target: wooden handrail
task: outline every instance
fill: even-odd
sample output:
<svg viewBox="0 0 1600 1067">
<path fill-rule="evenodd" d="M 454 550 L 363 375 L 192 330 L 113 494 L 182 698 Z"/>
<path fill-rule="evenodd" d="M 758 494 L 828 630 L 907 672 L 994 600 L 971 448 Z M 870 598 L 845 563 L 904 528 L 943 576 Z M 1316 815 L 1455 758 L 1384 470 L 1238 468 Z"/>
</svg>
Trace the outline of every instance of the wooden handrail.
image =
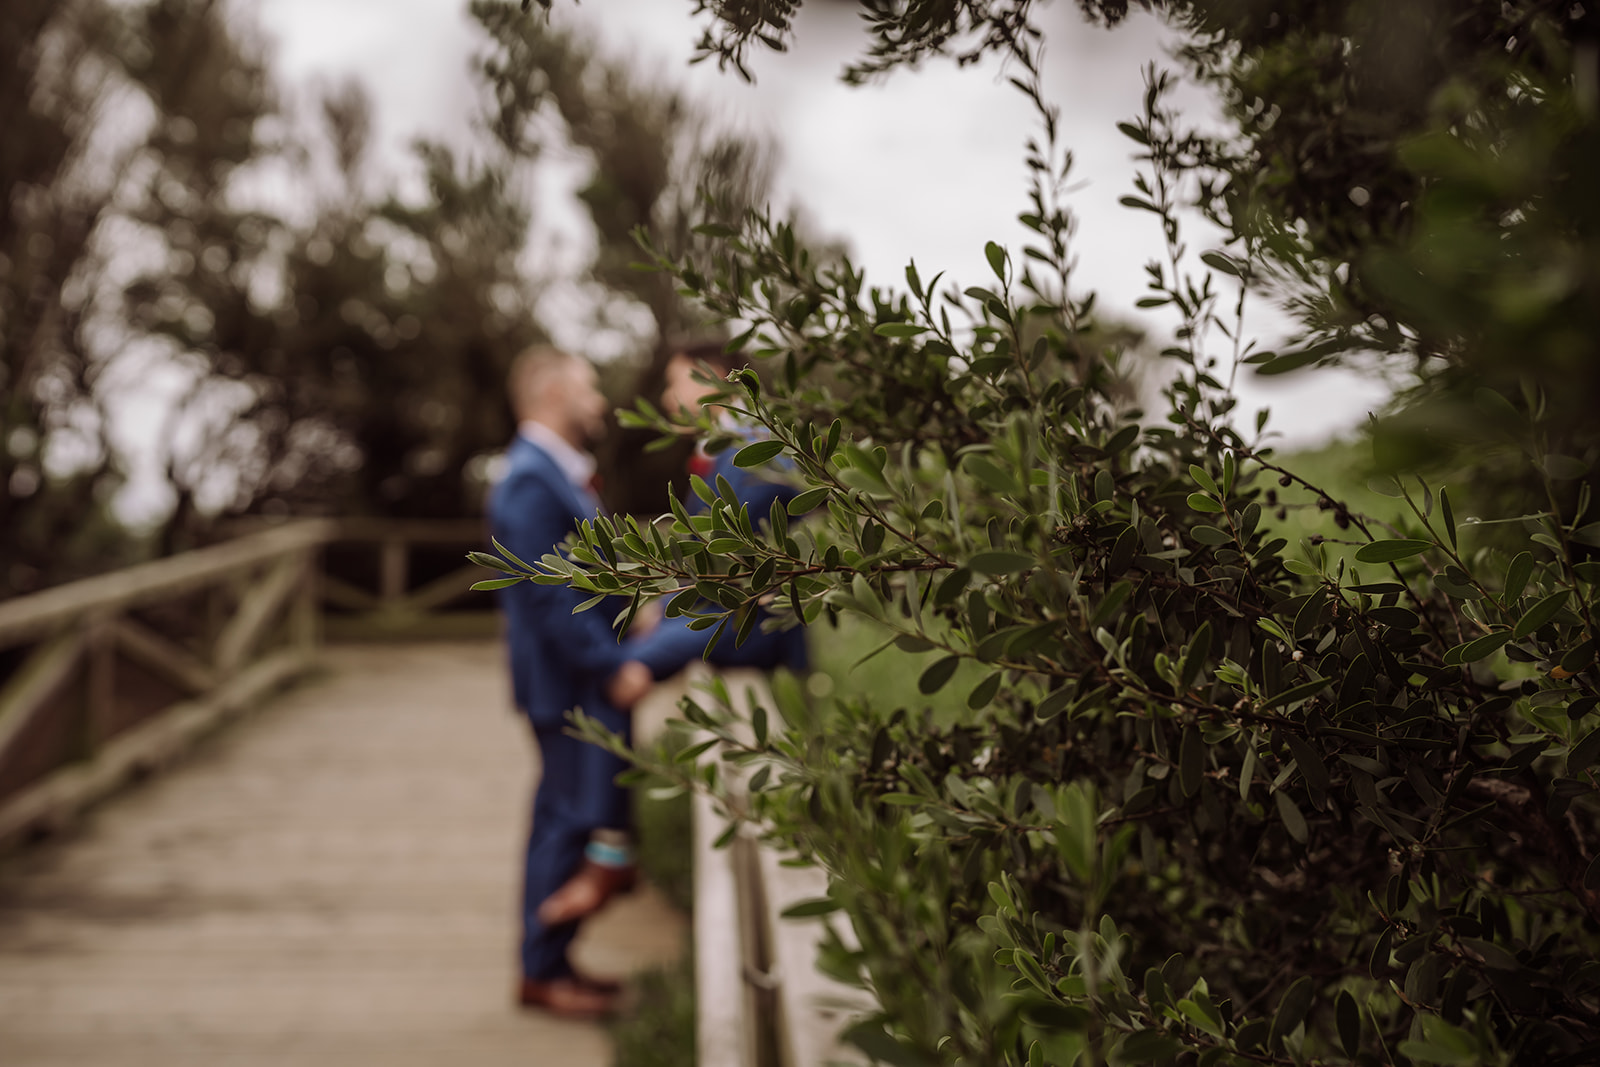
<svg viewBox="0 0 1600 1067">
<path fill-rule="evenodd" d="M 439 558 L 486 544 L 482 520 L 397 520 L 357 518 L 253 522 L 232 540 L 0 602 L 0 651 L 17 648 L 0 679 L 0 846 L 60 821 L 140 770 L 166 760 L 205 731 L 313 667 L 325 636 L 364 639 L 488 636 L 498 629 L 497 615 L 482 601 L 461 603 L 482 573 L 459 557 L 453 565 Z M 379 555 L 379 587 L 374 593 L 321 572 L 326 548 L 345 546 Z"/>
<path fill-rule="evenodd" d="M 110 613 L 191 591 L 218 579 L 302 549 L 335 544 L 388 542 L 408 546 L 436 546 L 487 542 L 484 520 L 392 520 L 376 518 L 294 520 L 215 545 L 65 584 L 26 596 L 0 602 L 0 648 L 39 638 L 83 615 Z"/>
<path fill-rule="evenodd" d="M 338 533 L 339 524 L 331 520 L 302 520 L 235 540 L 62 585 L 22 597 L 0 602 L 0 649 L 50 633 L 73 620 L 93 613 L 110 613 L 191 591 L 232 573 L 239 572 L 288 553 L 325 544 Z"/>
</svg>

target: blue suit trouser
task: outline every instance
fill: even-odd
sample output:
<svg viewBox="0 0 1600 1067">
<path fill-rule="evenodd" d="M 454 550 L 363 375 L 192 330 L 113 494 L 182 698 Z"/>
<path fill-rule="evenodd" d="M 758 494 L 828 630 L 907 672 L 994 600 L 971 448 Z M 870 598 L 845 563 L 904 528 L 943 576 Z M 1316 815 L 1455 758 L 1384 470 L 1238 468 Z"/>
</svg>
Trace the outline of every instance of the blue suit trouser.
<svg viewBox="0 0 1600 1067">
<path fill-rule="evenodd" d="M 622 759 L 593 744 L 566 735 L 560 727 L 534 730 L 543 766 L 533 801 L 532 821 L 527 848 L 522 901 L 523 935 L 521 949 L 522 976 L 543 981 L 571 974 L 567 952 L 579 926 L 575 922 L 547 928 L 537 919 L 538 906 L 574 874 L 581 862 L 591 832 L 597 829 L 630 829 L 632 821 L 629 793 L 614 780 L 628 766 Z M 606 705 L 595 705 L 590 715 L 631 742 L 631 716 Z"/>
</svg>

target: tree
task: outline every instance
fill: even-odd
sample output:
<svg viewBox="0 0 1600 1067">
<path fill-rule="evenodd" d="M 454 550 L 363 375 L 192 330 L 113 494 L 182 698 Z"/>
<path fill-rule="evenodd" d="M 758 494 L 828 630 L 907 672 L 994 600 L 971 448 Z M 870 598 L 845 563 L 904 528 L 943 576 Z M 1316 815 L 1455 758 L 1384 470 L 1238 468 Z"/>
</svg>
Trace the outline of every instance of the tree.
<svg viewBox="0 0 1600 1067">
<path fill-rule="evenodd" d="M 92 2 L 21 2 L 0 10 L 0 112 L 8 131 L 0 150 L 0 563 L 0 594 L 26 591 L 61 576 L 79 573 L 88 558 L 115 560 L 119 547 L 105 508 L 123 473 L 105 438 L 106 420 L 93 389 L 99 370 L 85 332 L 103 309 L 104 249 L 96 244 L 119 180 L 133 155 L 125 145 L 107 145 L 94 136 L 98 119 L 114 102 L 128 45 L 117 10 Z"/>
<path fill-rule="evenodd" d="M 1154 78 L 1143 115 L 1127 126 L 1145 164 L 1130 206 L 1160 228 L 1169 257 L 1150 272 L 1150 303 L 1173 306 L 1184 320 L 1165 350 L 1176 375 L 1156 420 L 1118 401 L 1110 387 L 1118 354 L 1093 327 L 1093 300 L 1073 279 L 1065 161 L 1017 3 L 867 5 L 886 62 L 941 47 L 940 26 L 1007 48 L 1044 127 L 1026 162 L 1035 184 L 1022 220 L 1036 235 L 1021 251 L 988 246 L 993 281 L 961 290 L 908 269 L 905 290 L 871 286 L 850 264 L 818 265 L 789 227 L 753 213 L 715 253 L 654 260 L 720 317 L 746 325 L 734 343 L 777 366 L 767 381 L 742 372 L 727 383 L 727 402 L 771 435 L 738 454 L 741 466 L 787 462 L 806 487 L 789 510 L 752 517 L 718 487 L 695 484 L 707 514 L 589 523 L 564 553 L 537 561 L 485 560 L 501 570 L 629 599 L 623 618 L 653 597 L 708 631 L 748 633 L 763 603 L 787 625 L 855 616 L 882 630 L 881 656 L 921 656 L 920 692 L 884 707 L 853 696 L 817 705 L 790 683 L 742 724 L 726 700 L 689 701 L 683 711 L 715 744 L 636 758 L 657 783 L 705 790 L 829 873 L 829 896 L 801 910 L 846 919 L 855 938 L 830 940 L 822 965 L 872 991 L 881 1010 L 849 1033 L 874 1058 L 893 1063 L 1591 1063 L 1600 1049 L 1600 681 L 1593 616 L 1600 524 L 1586 524 L 1588 494 L 1564 505 L 1559 487 L 1576 466 L 1544 458 L 1551 436 L 1572 431 L 1550 381 L 1534 373 L 1513 397 L 1482 384 L 1500 416 L 1479 432 L 1539 460 L 1518 473 L 1546 499 L 1532 514 L 1500 514 L 1525 536 L 1501 541 L 1457 519 L 1458 492 L 1419 479 L 1393 482 L 1412 514 L 1388 530 L 1295 472 L 1243 424 L 1224 381 L 1229 365 L 1277 362 L 1239 335 L 1244 287 L 1276 262 L 1320 270 L 1317 251 L 1285 252 L 1242 218 L 1231 247 L 1186 254 L 1178 209 L 1187 200 L 1217 201 L 1195 179 L 1227 160 L 1185 133 Z M 1353 542 L 1342 552 L 1320 537 L 1293 551 L 1264 514 L 1278 482 L 1322 497 Z M 1425 286 L 1458 284 L 1435 249 L 1406 246 L 1432 217 L 1425 211 L 1379 253 L 1400 257 Z M 736 45 L 793 5 L 716 5 Z M 1463 346 L 1478 340 L 1464 326 L 1516 323 L 1503 307 L 1441 317 Z M 966 698 L 937 718 L 925 706 L 968 663 L 979 672 Z M 1538 198 L 1544 231 L 1583 232 L 1559 200 Z M 1526 267 L 1515 232 L 1486 264 L 1506 277 Z M 1485 346 L 1425 374 L 1444 383 L 1498 350 Z M 726 787 L 724 760 L 749 769 L 749 803 Z M 813 372 L 825 364 L 852 387 L 844 398 Z M 577 726 L 598 743 L 622 746 L 580 715 Z M 1457 217 L 1481 228 L 1482 200 Z M 1424 200 L 1454 187 L 1428 177 Z M 634 421 L 670 429 L 643 408 Z"/>
<path fill-rule="evenodd" d="M 644 227 L 673 255 L 708 250 L 716 240 L 703 228 L 725 225 L 765 200 L 771 185 L 770 147 L 720 127 L 704 110 L 678 90 L 638 74 L 627 61 L 605 55 L 593 43 L 542 20 L 525 18 L 515 4 L 500 0 L 476 0 L 470 9 L 493 43 L 482 67 L 496 99 L 490 126 L 497 140 L 512 157 L 532 161 L 549 148 L 552 126 L 593 160 L 589 178 L 578 194 L 595 228 L 596 250 L 588 272 L 610 303 L 643 310 L 654 329 L 646 352 L 614 369 L 610 394 L 629 404 L 635 395 L 658 396 L 666 362 L 676 347 L 708 331 L 703 314 L 666 275 L 638 271 L 635 232 Z M 638 513 L 657 512 L 664 502 L 663 485 L 681 488 L 687 441 L 660 452 L 646 451 L 652 435 L 625 428 L 609 437 L 599 453 L 608 502 L 618 510 Z"/>
</svg>

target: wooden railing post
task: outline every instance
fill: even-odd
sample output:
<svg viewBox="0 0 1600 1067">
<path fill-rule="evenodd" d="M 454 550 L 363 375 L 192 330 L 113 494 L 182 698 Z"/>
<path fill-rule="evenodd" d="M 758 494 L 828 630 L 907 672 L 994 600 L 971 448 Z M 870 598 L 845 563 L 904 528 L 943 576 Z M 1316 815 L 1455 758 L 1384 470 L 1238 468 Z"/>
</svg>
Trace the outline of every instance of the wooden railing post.
<svg viewBox="0 0 1600 1067">
<path fill-rule="evenodd" d="M 60 824 L 146 769 L 161 765 L 222 722 L 301 675 L 312 665 L 320 632 L 315 566 L 319 547 L 336 537 L 338 525 L 324 520 L 305 520 L 228 542 L 0 602 L 0 649 L 32 647 L 0 685 L 0 848 Z M 184 624 L 169 633 L 164 622 L 186 607 L 205 632 L 204 652 L 184 646 Z M 125 691 L 134 664 L 142 697 L 134 702 Z M 150 697 L 160 698 L 163 683 L 178 691 L 172 698 L 150 707 Z M 166 608 L 144 619 L 140 613 L 153 606 Z"/>
<path fill-rule="evenodd" d="M 83 728 L 83 757 L 91 758 L 111 732 L 115 719 L 117 637 L 115 616 L 107 614 L 98 614 L 89 619 L 86 627 L 87 665 Z"/>
<path fill-rule="evenodd" d="M 380 560 L 380 598 L 385 608 L 397 605 L 405 595 L 408 584 L 408 542 L 397 538 L 389 538 L 382 542 Z"/>
<path fill-rule="evenodd" d="M 301 577 L 291 606 L 289 623 L 291 644 L 309 654 L 320 644 L 321 636 L 320 586 L 322 553 L 318 547 L 310 547 L 303 553 Z"/>
</svg>

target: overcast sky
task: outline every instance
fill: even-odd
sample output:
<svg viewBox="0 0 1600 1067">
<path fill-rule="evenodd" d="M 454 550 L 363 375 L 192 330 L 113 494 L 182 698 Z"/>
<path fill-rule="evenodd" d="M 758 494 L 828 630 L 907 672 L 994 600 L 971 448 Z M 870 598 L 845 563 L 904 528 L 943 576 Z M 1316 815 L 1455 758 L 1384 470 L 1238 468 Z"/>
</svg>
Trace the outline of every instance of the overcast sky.
<svg viewBox="0 0 1600 1067">
<path fill-rule="evenodd" d="M 966 69 L 938 61 L 861 89 L 841 85 L 838 70 L 863 40 L 851 5 L 813 2 L 806 7 L 791 54 L 758 56 L 753 87 L 709 64 L 688 65 L 698 31 L 686 0 L 556 0 L 554 19 L 591 26 L 613 50 L 680 84 L 731 122 L 775 136 L 780 151 L 779 204 L 798 201 L 821 232 L 843 240 L 877 284 L 900 284 L 906 260 L 914 258 L 925 278 L 941 270 L 963 284 L 981 284 L 989 273 L 981 251 L 987 239 L 1019 245 L 1024 232 L 1014 217 L 1026 207 L 1022 148 L 1038 128 L 1030 106 L 993 63 Z M 272 40 L 281 73 L 294 90 L 353 76 L 365 83 L 378 103 L 379 162 L 398 172 L 406 167 L 406 145 L 419 133 L 463 144 L 476 100 L 468 68 L 477 43 L 462 0 L 255 0 L 256 18 Z M 1080 273 L 1101 295 L 1103 307 L 1130 312 L 1143 284 L 1142 265 L 1161 250 L 1154 218 L 1115 203 L 1131 187 L 1133 146 L 1114 126 L 1139 111 L 1145 63 L 1165 61 L 1163 28 L 1146 16 L 1109 32 L 1085 25 L 1070 2 L 1045 7 L 1047 92 L 1062 110 L 1064 140 L 1077 155 Z M 1320 374 L 1288 386 L 1243 382 L 1244 406 L 1270 405 L 1287 443 L 1312 444 L 1358 422 L 1387 392 L 1374 381 Z M 580 214 L 557 187 L 541 189 L 540 217 L 557 219 L 568 256 L 580 262 L 587 237 Z M 1195 89 L 1179 98 L 1188 113 L 1203 114 L 1210 103 Z M 1269 335 L 1284 328 L 1276 315 L 1257 319 L 1258 330 Z M 1216 236 L 1194 233 L 1195 252 L 1215 242 Z M 584 350 L 583 336 L 558 336 L 559 341 Z"/>
</svg>

